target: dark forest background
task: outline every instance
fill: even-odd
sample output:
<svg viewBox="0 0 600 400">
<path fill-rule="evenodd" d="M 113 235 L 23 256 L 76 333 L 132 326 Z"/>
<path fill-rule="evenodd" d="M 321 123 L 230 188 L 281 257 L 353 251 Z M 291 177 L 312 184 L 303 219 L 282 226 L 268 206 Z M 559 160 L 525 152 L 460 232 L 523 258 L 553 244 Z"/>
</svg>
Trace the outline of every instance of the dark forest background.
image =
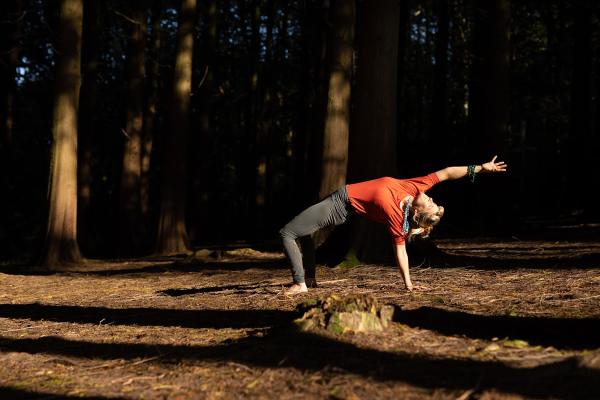
<svg viewBox="0 0 600 400">
<path fill-rule="evenodd" d="M 598 181 L 600 50 L 599 1 L 529 0 L 412 0 L 388 1 L 308 0 L 136 1 L 114 0 L 13 0 L 0 2 L 0 192 L 0 258 L 30 260 L 42 257 L 55 242 L 60 244 L 56 260 L 72 258 L 48 228 L 52 215 L 52 180 L 59 141 L 56 114 L 60 94 L 78 92 L 77 110 L 77 243 L 84 257 L 114 257 L 180 251 L 172 236 L 186 247 L 242 242 L 275 242 L 279 228 L 306 207 L 335 189 L 337 185 L 388 175 L 404 178 L 423 175 L 447 166 L 486 162 L 495 155 L 510 165 L 507 175 L 448 182 L 432 189 L 432 196 L 446 208 L 446 215 L 432 237 L 514 235 L 556 225 L 589 225 L 599 221 L 596 187 Z M 193 49 L 188 94 L 176 91 L 187 78 L 179 73 L 177 57 L 185 54 L 185 42 Z M 69 22 L 61 12 L 67 2 L 83 8 L 81 25 Z M 80 76 L 65 75 L 68 56 L 80 61 Z M 185 220 L 185 231 L 164 228 L 180 215 Z M 362 233 L 366 240 L 390 243 L 378 233 Z M 79 41 L 80 53 L 67 51 Z"/>
</svg>

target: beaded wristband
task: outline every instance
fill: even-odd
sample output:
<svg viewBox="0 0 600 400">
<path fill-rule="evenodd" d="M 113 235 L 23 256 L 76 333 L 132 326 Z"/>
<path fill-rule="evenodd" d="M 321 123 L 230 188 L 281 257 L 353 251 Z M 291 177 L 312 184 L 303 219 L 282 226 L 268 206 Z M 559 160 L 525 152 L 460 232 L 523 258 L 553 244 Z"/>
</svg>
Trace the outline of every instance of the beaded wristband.
<svg viewBox="0 0 600 400">
<path fill-rule="evenodd" d="M 475 171 L 476 167 L 475 165 L 469 165 L 467 168 L 467 174 L 470 179 L 471 182 L 473 183 L 475 180 L 476 175 Z"/>
</svg>

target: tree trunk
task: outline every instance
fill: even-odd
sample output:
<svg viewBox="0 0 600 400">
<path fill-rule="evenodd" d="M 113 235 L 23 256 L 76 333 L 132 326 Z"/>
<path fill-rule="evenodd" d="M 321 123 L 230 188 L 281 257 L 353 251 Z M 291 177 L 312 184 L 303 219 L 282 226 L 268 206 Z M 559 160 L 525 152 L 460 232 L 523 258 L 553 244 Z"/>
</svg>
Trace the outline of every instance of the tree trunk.
<svg viewBox="0 0 600 400">
<path fill-rule="evenodd" d="M 198 110 L 196 117 L 197 133 L 194 137 L 193 147 L 201 149 L 206 154 L 212 154 L 212 125 L 211 118 L 213 111 L 212 103 L 214 98 L 213 93 L 215 89 L 214 85 L 216 73 L 219 68 L 215 55 L 215 50 L 217 46 L 218 18 L 218 5 L 216 0 L 205 1 L 204 9 L 201 11 L 205 20 L 201 41 L 197 41 L 195 54 L 196 62 L 200 67 L 195 68 L 196 74 L 194 78 L 195 93 L 192 100 L 196 104 L 194 108 Z M 190 240 L 196 240 L 200 237 L 207 239 L 215 232 L 210 232 L 209 223 L 211 215 L 210 193 L 214 190 L 211 166 L 216 164 L 211 157 L 202 157 L 193 165 L 194 177 L 192 185 L 192 198 L 195 206 L 191 212 L 194 223 L 190 228 Z"/>
<path fill-rule="evenodd" d="M 173 96 L 170 115 L 170 133 L 166 139 L 166 147 L 161 189 L 161 208 L 158 226 L 156 248 L 157 254 L 170 254 L 185 253 L 189 252 L 185 215 L 187 144 L 190 126 L 189 120 L 194 36 L 194 25 L 196 18 L 196 0 L 183 0 L 179 18 L 179 27 L 177 35 L 175 68 L 173 84 Z"/>
<path fill-rule="evenodd" d="M 398 47 L 397 90 L 397 131 L 396 150 L 397 154 L 401 154 L 404 150 L 404 144 L 407 137 L 406 132 L 406 125 L 407 116 L 405 112 L 406 107 L 405 92 L 406 58 L 410 27 L 410 9 L 408 0 L 401 0 L 399 3 L 400 8 L 399 13 L 399 32 Z M 404 167 L 403 161 L 401 157 L 396 157 L 398 172 Z"/>
<path fill-rule="evenodd" d="M 350 114 L 350 101 L 354 38 L 355 10 L 354 0 L 333 0 L 330 10 L 333 29 L 331 33 L 328 58 L 329 72 L 327 95 L 327 105 L 324 128 L 322 165 L 321 163 L 321 180 L 319 196 L 323 198 L 346 183 Z"/>
<path fill-rule="evenodd" d="M 99 41 L 101 25 L 101 7 L 103 3 L 99 0 L 90 0 L 84 3 L 83 42 L 82 50 L 83 76 L 79 109 L 78 159 L 78 239 L 84 252 L 92 253 L 96 250 L 94 246 L 96 242 L 92 236 L 93 232 L 93 224 L 91 211 L 92 203 L 92 187 L 93 175 L 92 171 L 93 157 L 92 147 L 95 139 L 95 128 L 97 121 L 96 117 L 98 106 L 97 100 L 98 94 L 99 60 L 100 45 Z"/>
<path fill-rule="evenodd" d="M 260 63 L 258 76 L 259 82 L 259 99 L 258 115 L 256 137 L 256 192 L 255 201 L 256 233 L 258 239 L 264 239 L 265 234 L 268 230 L 268 212 L 270 199 L 269 180 L 270 171 L 271 135 L 272 126 L 271 121 L 273 117 L 273 82 L 272 75 L 274 71 L 272 67 L 273 51 L 273 33 L 275 10 L 274 0 L 268 0 L 267 5 L 266 40 L 264 44 L 264 63 Z M 260 46 L 260 53 L 263 53 L 263 46 Z M 255 55 L 260 58 L 260 54 Z"/>
<path fill-rule="evenodd" d="M 449 34 L 449 9 L 448 0 L 435 0 L 434 4 L 437 16 L 437 29 L 435 41 L 435 60 L 433 80 L 432 119 L 430 138 L 434 144 L 433 149 L 433 156 L 436 163 L 444 165 L 446 162 L 446 156 L 450 143 L 448 139 L 447 124 L 447 108 L 448 98 L 447 94 L 448 90 L 447 84 L 448 80 L 448 56 Z"/>
<path fill-rule="evenodd" d="M 313 178 L 321 172 L 318 167 L 322 153 L 321 144 L 323 124 L 323 101 L 326 95 L 325 86 L 325 55 L 327 47 L 324 27 L 327 21 L 325 16 L 328 9 L 321 4 L 308 2 L 303 13 L 302 35 L 303 60 L 301 93 L 302 105 L 298 114 L 298 133 L 294 139 L 295 159 L 295 172 L 292 186 L 294 195 L 293 208 L 298 212 L 316 201 L 318 197 L 320 182 Z"/>
<path fill-rule="evenodd" d="M 77 120 L 79 93 L 81 81 L 80 67 L 83 13 L 83 0 L 62 0 L 60 4 L 61 8 L 56 57 L 56 91 L 53 115 L 53 136 L 50 192 L 49 196 L 50 202 L 47 235 L 41 265 L 49 269 L 55 269 L 65 264 L 80 262 L 82 258 L 77 242 Z"/>
<path fill-rule="evenodd" d="M 345 185 L 347 176 L 349 131 L 350 123 L 350 106 L 354 44 L 355 14 L 355 0 L 334 0 L 330 6 L 330 30 L 327 49 L 327 75 L 326 92 L 322 94 L 326 97 L 326 106 L 323 132 L 320 179 L 319 198 L 323 199 L 337 189 Z M 317 232 L 314 237 L 316 244 L 320 245 L 330 235 L 331 228 Z"/>
<path fill-rule="evenodd" d="M 469 105 L 472 120 L 470 136 L 472 162 L 480 162 L 494 155 L 498 155 L 502 160 L 510 162 L 510 155 L 508 151 L 509 132 L 508 128 L 509 116 L 509 34 L 510 4 L 509 0 L 479 0 L 473 35 L 474 40 L 472 74 L 470 89 L 472 94 Z M 505 176 L 489 180 L 480 177 L 476 188 L 470 197 L 472 204 L 469 208 L 473 214 L 471 221 L 474 227 L 483 227 L 487 230 L 492 229 L 498 230 L 511 227 L 505 222 L 512 220 L 507 216 L 510 214 L 512 205 L 507 205 L 504 198 L 496 193 L 509 193 Z"/>
<path fill-rule="evenodd" d="M 478 12 L 480 17 L 476 18 L 473 36 L 475 41 L 474 50 L 473 74 L 471 108 L 475 121 L 472 142 L 476 144 L 476 154 L 480 156 L 483 154 L 494 155 L 492 154 L 507 155 L 508 145 L 509 78 L 509 34 L 510 4 L 509 0 L 478 0 Z"/>
<path fill-rule="evenodd" d="M 124 133 L 125 137 L 120 186 L 119 226 L 119 254 L 129 256 L 140 253 L 143 234 L 140 194 L 142 170 L 142 138 L 144 99 L 145 55 L 146 15 L 144 6 L 140 0 L 136 0 L 132 3 L 132 13 L 127 21 L 129 30 L 129 45 L 127 61 L 127 107 Z"/>
<path fill-rule="evenodd" d="M 0 5 L 5 20 L 0 22 L 0 91 L 2 98 L 0 98 L 0 147 L 4 150 L 0 155 L 5 160 L 12 143 L 14 129 L 15 115 L 15 95 L 16 91 L 15 74 L 19 58 L 19 41 L 21 22 L 24 16 L 22 9 L 22 5 L 20 0 L 17 0 Z"/>
<path fill-rule="evenodd" d="M 570 193 L 576 192 L 582 188 L 586 187 L 590 175 L 581 172 L 588 170 L 594 164 L 593 160 L 595 149 L 591 149 L 592 95 L 591 89 L 592 85 L 592 10 L 585 0 L 581 0 L 574 3 L 574 47 L 573 74 L 571 82 L 571 107 L 569 143 L 569 179 Z M 598 206 L 592 196 L 570 196 L 571 203 L 570 207 L 576 211 L 585 214 Z"/>
<path fill-rule="evenodd" d="M 356 82 L 356 87 L 353 93 L 354 107 L 351 123 L 349 170 L 349 181 L 356 182 L 396 174 L 396 125 L 398 29 L 399 3 L 381 0 L 374 0 L 364 3 L 362 31 L 357 32 L 358 44 L 358 60 Z M 391 259 L 392 242 L 384 226 L 362 218 L 358 220 L 353 246 L 359 258 L 367 262 L 376 262 Z"/>
<path fill-rule="evenodd" d="M 161 0 L 153 0 L 152 7 L 152 26 L 149 55 L 148 59 L 147 80 L 148 95 L 146 97 L 142 138 L 141 174 L 140 185 L 140 208 L 143 220 L 148 221 L 150 217 L 150 168 L 152 159 L 154 139 L 155 132 L 157 128 L 157 118 L 159 103 L 159 87 L 161 36 Z M 146 221 L 145 228 L 145 236 L 148 236 L 149 225 Z"/>
</svg>

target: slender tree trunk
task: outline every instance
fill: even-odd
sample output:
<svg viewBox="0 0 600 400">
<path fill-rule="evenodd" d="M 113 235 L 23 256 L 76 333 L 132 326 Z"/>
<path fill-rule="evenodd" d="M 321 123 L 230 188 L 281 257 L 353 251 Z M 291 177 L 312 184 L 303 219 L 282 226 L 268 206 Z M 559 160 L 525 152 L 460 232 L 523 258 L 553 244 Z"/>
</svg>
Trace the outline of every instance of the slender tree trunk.
<svg viewBox="0 0 600 400">
<path fill-rule="evenodd" d="M 470 155 L 474 162 L 495 155 L 510 163 L 510 156 L 508 152 L 509 96 L 509 34 L 510 4 L 509 0 L 478 0 L 478 15 L 475 23 L 473 35 L 474 41 L 472 75 L 470 88 L 472 94 L 469 105 L 472 120 L 470 136 L 473 147 Z M 475 226 L 483 226 L 482 217 L 486 222 L 486 229 L 511 228 L 506 224 L 511 208 L 505 204 L 505 199 L 494 194 L 501 192 L 508 192 L 506 177 L 500 177 L 492 181 L 482 179 L 471 199 L 474 203 L 470 208 L 474 213 L 474 218 L 471 219 Z"/>
<path fill-rule="evenodd" d="M 396 125 L 398 28 L 399 8 L 398 3 L 381 0 L 372 0 L 364 3 L 362 31 L 358 31 L 358 60 L 356 82 L 356 87 L 353 93 L 354 111 L 351 122 L 349 176 L 351 182 L 362 181 L 388 175 L 396 176 Z M 386 229 L 380 224 L 375 224 L 363 218 L 358 221 L 353 246 L 361 260 L 371 262 L 390 260 L 392 255 L 392 242 Z"/>
<path fill-rule="evenodd" d="M 593 15 L 591 8 L 586 0 L 579 0 L 574 3 L 574 47 L 573 74 L 571 82 L 571 110 L 569 142 L 569 179 L 570 193 L 576 192 L 587 185 L 589 178 L 587 174 L 581 173 L 596 163 L 592 161 L 597 149 L 591 150 L 592 102 L 592 19 Z M 592 196 L 570 196 L 571 202 L 570 206 L 574 209 L 585 213 L 598 206 Z"/>
<path fill-rule="evenodd" d="M 187 145 L 190 126 L 190 104 L 194 34 L 194 25 L 196 18 L 196 0 L 183 0 L 179 20 L 179 27 L 177 35 L 176 55 L 172 107 L 170 115 L 170 134 L 166 139 L 166 147 L 161 196 L 161 208 L 157 235 L 156 250 L 158 254 L 175 254 L 189 251 L 185 216 L 186 168 Z"/>
<path fill-rule="evenodd" d="M 155 132 L 157 128 L 157 117 L 159 105 L 159 88 L 161 37 L 161 14 L 162 4 L 161 0 L 153 0 L 152 7 L 152 26 L 149 55 L 148 59 L 147 82 L 148 95 L 146 97 L 142 138 L 141 174 L 140 185 L 140 208 L 142 217 L 147 222 L 150 218 L 150 168 L 152 159 L 154 138 Z M 145 227 L 145 236 L 148 236 L 149 224 L 146 222 Z"/>
<path fill-rule="evenodd" d="M 1 10 L 5 12 L 3 16 L 4 20 L 0 24 L 0 90 L 0 115 L 0 147 L 5 150 L 6 154 L 0 154 L 4 159 L 12 143 L 14 130 L 15 116 L 15 97 L 16 91 L 15 74 L 19 58 L 19 41 L 21 22 L 24 17 L 21 0 L 16 0 L 1 5 Z"/>
<path fill-rule="evenodd" d="M 246 127 L 243 147 L 247 150 L 244 153 L 244 167 L 241 173 L 242 183 L 246 197 L 246 215 L 248 215 L 245 237 L 255 239 L 259 221 L 257 210 L 257 197 L 259 196 L 257 186 L 257 172 L 258 144 L 256 140 L 258 132 L 259 121 L 260 85 L 260 49 L 261 45 L 260 34 L 260 18 L 261 12 L 260 1 L 255 0 L 251 3 L 249 12 L 251 20 L 252 37 L 251 38 L 250 51 L 248 57 L 249 70 L 248 83 L 248 94 L 246 112 Z"/>
<path fill-rule="evenodd" d="M 435 0 L 434 4 L 437 16 L 437 29 L 435 41 L 435 61 L 433 81 L 432 116 L 431 132 L 430 137 L 435 144 L 434 149 L 434 157 L 437 163 L 446 163 L 445 159 L 450 143 L 448 139 L 447 125 L 448 81 L 448 56 L 449 34 L 449 9 L 448 0 Z"/>
<path fill-rule="evenodd" d="M 355 10 L 354 0 L 338 0 L 332 2 L 331 11 L 333 28 L 331 34 L 328 59 L 329 73 L 327 96 L 327 107 L 325 121 L 323 143 L 323 152 L 321 168 L 321 181 L 319 195 L 321 199 L 346 183 L 348 156 L 348 148 L 350 117 L 350 101 L 354 38 Z"/>
<path fill-rule="evenodd" d="M 125 137 L 120 187 L 119 224 L 120 247 L 119 254 L 128 256 L 136 254 L 141 250 L 141 241 L 143 233 L 140 194 L 142 171 L 142 139 L 144 100 L 145 54 L 146 14 L 144 5 L 140 0 L 132 1 L 132 12 L 127 22 L 129 30 L 129 46 L 127 62 L 127 107 L 124 133 Z"/>
<path fill-rule="evenodd" d="M 350 122 L 350 106 L 354 44 L 355 16 L 355 0 L 334 0 L 330 6 L 330 29 L 328 41 L 327 70 L 326 96 L 322 147 L 319 196 L 321 200 L 346 183 L 348 160 L 348 149 Z M 315 241 L 318 246 L 328 237 L 333 228 L 318 231 L 314 236 Z"/>
<path fill-rule="evenodd" d="M 472 85 L 473 92 L 471 109 L 476 120 L 473 142 L 477 145 L 477 154 L 493 154 L 507 155 L 508 145 L 509 76 L 509 32 L 510 4 L 509 0 L 478 0 L 479 17 L 476 21 L 476 28 L 473 36 L 476 41 L 474 52 L 475 58 L 473 68 L 475 80 Z"/>
<path fill-rule="evenodd" d="M 83 13 L 83 0 L 61 0 L 60 4 L 61 8 L 56 57 L 56 93 L 53 116 L 53 133 L 51 179 L 49 198 L 50 202 L 47 235 L 41 265 L 49 269 L 55 269 L 65 264 L 80 262 L 82 258 L 77 242 L 77 118 L 79 94 L 81 79 L 80 67 Z"/>
<path fill-rule="evenodd" d="M 201 41 L 196 44 L 197 50 L 195 54 L 196 62 L 200 67 L 195 68 L 196 73 L 194 80 L 195 93 L 192 100 L 198 110 L 196 123 L 198 132 L 194 137 L 194 148 L 200 148 L 204 154 L 212 154 L 212 128 L 211 117 L 213 112 L 212 107 L 215 76 L 219 67 L 215 55 L 215 50 L 217 46 L 218 16 L 218 5 L 216 0 L 210 0 L 205 2 L 204 8 L 202 12 L 205 20 Z M 210 193 L 213 189 L 211 166 L 215 163 L 211 157 L 201 157 L 194 164 L 194 180 L 192 186 L 192 196 L 194 203 L 194 207 L 192 211 L 192 219 L 195 223 L 190 227 L 190 238 L 193 240 L 203 235 L 212 237 L 214 233 L 209 231 L 209 222 L 211 215 Z"/>
<path fill-rule="evenodd" d="M 93 157 L 92 147 L 95 139 L 95 127 L 97 123 L 97 116 L 98 105 L 97 101 L 98 93 L 99 61 L 99 42 L 101 22 L 101 12 L 102 2 L 98 0 L 89 0 L 84 3 L 83 42 L 82 51 L 83 75 L 79 110 L 78 161 L 78 239 L 84 252 L 94 252 L 94 238 L 92 238 L 92 216 L 91 212 L 92 202 L 92 189 L 93 175 L 92 171 Z"/>
<path fill-rule="evenodd" d="M 313 148 L 320 150 L 319 135 L 315 128 L 318 127 L 322 129 L 322 125 L 316 122 L 319 117 L 317 111 L 321 111 L 320 103 L 325 94 L 321 95 L 321 72 L 325 63 L 323 54 L 326 47 L 326 42 L 323 38 L 324 14 L 324 7 L 308 1 L 303 15 L 301 39 L 303 56 L 302 80 L 300 96 L 302 105 L 298 114 L 298 133 L 294 138 L 293 148 L 295 155 L 294 166 L 295 172 L 294 177 L 291 181 L 291 189 L 293 193 L 293 209 L 298 212 L 318 199 L 318 191 L 320 182 L 315 183 L 314 176 L 320 172 L 317 166 L 321 163 L 316 160 L 321 158 L 315 156 Z"/>
<path fill-rule="evenodd" d="M 404 146 L 406 142 L 406 116 L 405 110 L 406 105 L 405 92 L 406 58 L 410 27 L 410 9 L 408 0 L 401 0 L 399 3 L 400 8 L 399 13 L 399 22 L 398 55 L 397 94 L 398 98 L 397 103 L 397 133 L 396 150 L 397 154 L 401 154 L 404 150 Z M 396 157 L 398 171 L 403 169 L 405 161 L 401 157 Z"/>
<path fill-rule="evenodd" d="M 275 9 L 274 0 L 267 0 L 267 14 L 266 37 L 264 47 L 265 59 L 264 63 L 259 62 L 258 74 L 259 84 L 259 99 L 256 136 L 255 142 L 256 144 L 256 189 L 255 202 L 256 234 L 259 239 L 263 239 L 267 230 L 268 222 L 268 215 L 270 191 L 268 186 L 269 180 L 268 176 L 271 172 L 269 169 L 269 163 L 271 143 L 271 122 L 273 107 L 273 82 L 272 75 L 273 71 L 271 66 L 273 55 L 273 32 Z M 260 58 L 260 54 L 255 55 Z M 262 54 L 262 45 L 260 51 Z"/>
</svg>

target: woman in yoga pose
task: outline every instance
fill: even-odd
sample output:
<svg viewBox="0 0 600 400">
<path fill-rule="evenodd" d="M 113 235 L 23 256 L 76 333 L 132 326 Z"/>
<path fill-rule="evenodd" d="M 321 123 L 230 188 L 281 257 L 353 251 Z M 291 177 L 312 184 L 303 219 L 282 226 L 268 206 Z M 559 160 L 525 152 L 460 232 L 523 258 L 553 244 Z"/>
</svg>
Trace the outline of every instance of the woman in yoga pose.
<svg viewBox="0 0 600 400">
<path fill-rule="evenodd" d="M 285 294 L 292 295 L 308 291 L 308 287 L 316 287 L 314 245 L 311 234 L 318 230 L 328 226 L 344 224 L 352 213 L 357 214 L 386 225 L 395 245 L 395 256 L 407 290 L 412 291 L 414 287 L 409 273 L 409 260 L 405 245 L 412 236 L 417 235 L 427 237 L 435 225 L 438 224 L 444 213 L 444 208 L 435 203 L 426 193 L 431 187 L 441 182 L 466 177 L 474 181 L 476 174 L 505 172 L 507 167 L 506 162 L 498 161 L 495 155 L 491 161 L 481 164 L 448 167 L 424 176 L 406 179 L 400 179 L 385 177 L 343 186 L 321 201 L 303 211 L 281 229 L 280 233 L 285 253 L 292 267 L 293 284 L 286 290 Z M 301 243 L 302 253 L 298 245 L 297 240 Z"/>
</svg>

